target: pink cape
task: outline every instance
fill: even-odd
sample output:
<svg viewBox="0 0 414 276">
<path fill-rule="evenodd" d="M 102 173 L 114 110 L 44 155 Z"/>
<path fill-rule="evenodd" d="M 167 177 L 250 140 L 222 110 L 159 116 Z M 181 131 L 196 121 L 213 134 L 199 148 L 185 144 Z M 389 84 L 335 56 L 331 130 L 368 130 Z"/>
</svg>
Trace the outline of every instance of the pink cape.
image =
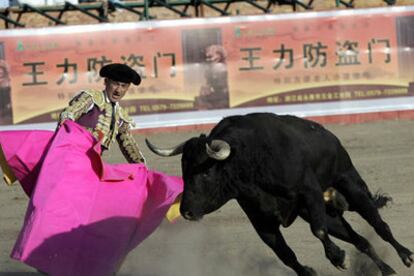
<svg viewBox="0 0 414 276">
<path fill-rule="evenodd" d="M 0 131 L 0 141 L 6 162 L 13 174 L 20 182 L 25 192 L 30 196 L 30 200 L 23 226 L 12 253 L 12 257 L 51 275 L 62 276 L 98 276 L 112 275 L 118 271 L 126 255 L 154 231 L 161 222 L 168 209 L 182 191 L 183 185 L 181 178 L 151 171 L 144 164 L 107 164 L 102 161 L 100 154 L 100 146 L 90 133 L 72 121 L 67 121 L 56 133 L 49 131 Z"/>
</svg>

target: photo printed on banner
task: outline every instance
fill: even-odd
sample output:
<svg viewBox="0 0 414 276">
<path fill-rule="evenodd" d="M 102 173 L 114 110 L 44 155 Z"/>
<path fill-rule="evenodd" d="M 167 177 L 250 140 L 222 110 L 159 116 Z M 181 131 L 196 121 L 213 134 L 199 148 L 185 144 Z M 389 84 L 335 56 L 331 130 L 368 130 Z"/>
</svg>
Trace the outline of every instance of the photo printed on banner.
<svg viewBox="0 0 414 276">
<path fill-rule="evenodd" d="M 207 109 L 220 109 L 229 107 L 229 95 L 227 65 L 227 56 L 226 51 L 222 44 L 221 31 L 218 27 L 211 29 L 201 29 L 183 30 L 182 34 L 183 48 L 183 53 L 185 72 L 185 86 L 188 91 L 196 91 L 196 95 L 194 99 L 195 103 L 195 108 L 200 110 Z"/>
<path fill-rule="evenodd" d="M 7 125 L 12 123 L 13 121 L 12 111 L 11 94 L 10 77 L 10 73 L 9 66 L 6 61 L 4 52 L 4 43 L 0 41 L 0 125 Z"/>
</svg>

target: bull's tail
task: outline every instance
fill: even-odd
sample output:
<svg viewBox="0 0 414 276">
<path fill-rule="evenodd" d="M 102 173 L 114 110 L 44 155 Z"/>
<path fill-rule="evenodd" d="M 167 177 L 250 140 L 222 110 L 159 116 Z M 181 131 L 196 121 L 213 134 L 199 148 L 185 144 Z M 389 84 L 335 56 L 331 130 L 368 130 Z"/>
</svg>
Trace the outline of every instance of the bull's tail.
<svg viewBox="0 0 414 276">
<path fill-rule="evenodd" d="M 382 193 L 379 191 L 377 191 L 375 195 L 372 196 L 372 198 L 376 207 L 379 209 L 385 206 L 389 203 L 392 203 L 392 197 L 384 193 Z"/>
<path fill-rule="evenodd" d="M 337 209 L 343 211 L 345 211 L 349 209 L 349 205 L 345 197 L 338 191 L 334 188 L 333 187 L 329 187 L 323 194 L 325 203 L 331 205 Z M 379 209 L 387 205 L 388 203 L 392 203 L 392 197 L 386 194 L 379 191 L 377 191 L 375 195 L 370 195 L 372 200 L 373 200 L 375 206 Z"/>
</svg>

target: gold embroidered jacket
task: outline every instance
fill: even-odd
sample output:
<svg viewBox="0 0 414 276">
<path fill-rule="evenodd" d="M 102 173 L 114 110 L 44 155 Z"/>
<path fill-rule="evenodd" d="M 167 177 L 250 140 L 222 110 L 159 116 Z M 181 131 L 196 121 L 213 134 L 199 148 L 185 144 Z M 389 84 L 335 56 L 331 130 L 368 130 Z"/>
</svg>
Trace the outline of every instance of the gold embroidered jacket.
<svg viewBox="0 0 414 276">
<path fill-rule="evenodd" d="M 68 119 L 75 121 L 90 131 L 97 140 L 101 140 L 101 145 L 108 150 L 113 141 L 117 140 L 122 153 L 129 163 L 135 163 L 146 162 L 135 140 L 131 134 L 130 129 L 135 126 L 133 121 L 122 108 L 118 103 L 112 104 L 107 98 L 103 91 L 95 90 L 84 90 L 70 101 L 68 106 L 60 113 L 59 124 Z"/>
</svg>

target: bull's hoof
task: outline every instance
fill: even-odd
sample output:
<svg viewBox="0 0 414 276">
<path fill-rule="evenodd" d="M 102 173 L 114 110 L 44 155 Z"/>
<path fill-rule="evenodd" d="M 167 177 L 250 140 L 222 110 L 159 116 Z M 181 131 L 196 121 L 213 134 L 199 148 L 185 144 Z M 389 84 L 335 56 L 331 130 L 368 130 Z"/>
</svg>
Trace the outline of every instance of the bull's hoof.
<svg viewBox="0 0 414 276">
<path fill-rule="evenodd" d="M 381 271 L 381 275 L 384 276 L 396 275 L 397 274 L 391 267 L 384 263 L 383 263 L 381 267 L 379 267 Z"/>
<path fill-rule="evenodd" d="M 380 271 L 381 271 L 381 275 L 384 276 L 396 275 L 397 274 L 392 267 L 391 267 L 387 264 L 381 261 L 379 264 L 377 264 Z"/>
<path fill-rule="evenodd" d="M 346 255 L 344 251 L 343 250 L 344 256 L 344 258 L 341 264 L 337 265 L 336 266 L 337 269 L 341 271 L 343 271 L 347 270 L 350 265 L 350 260 L 347 254 Z"/>
<path fill-rule="evenodd" d="M 398 253 L 403 262 L 407 267 L 411 267 L 412 263 L 413 265 L 414 257 L 411 251 L 407 249 L 404 248 L 404 250 L 402 250 Z"/>
<path fill-rule="evenodd" d="M 304 270 L 300 273 L 297 274 L 300 276 L 317 276 L 317 275 L 316 271 L 312 268 L 307 266 L 304 266 L 303 269 Z"/>
<path fill-rule="evenodd" d="M 348 268 L 350 263 L 349 259 L 344 250 L 342 250 L 338 247 L 336 246 L 332 246 L 328 252 L 327 257 L 334 266 L 338 269 L 342 271 L 347 269 Z"/>
</svg>

